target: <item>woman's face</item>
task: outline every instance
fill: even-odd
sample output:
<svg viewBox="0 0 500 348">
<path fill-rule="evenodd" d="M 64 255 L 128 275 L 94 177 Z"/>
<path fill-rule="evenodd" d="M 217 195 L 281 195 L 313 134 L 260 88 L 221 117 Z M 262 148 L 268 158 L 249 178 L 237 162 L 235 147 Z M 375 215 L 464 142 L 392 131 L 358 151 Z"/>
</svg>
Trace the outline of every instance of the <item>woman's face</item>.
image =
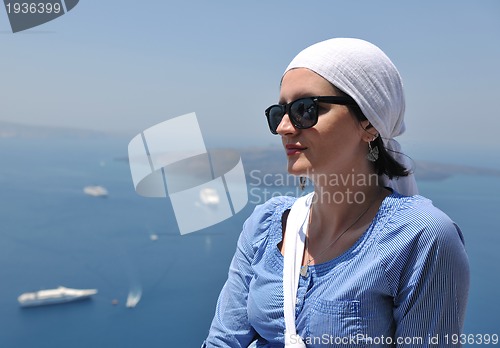
<svg viewBox="0 0 500 348">
<path fill-rule="evenodd" d="M 356 172 L 366 164 L 367 143 L 365 138 L 369 135 L 362 127 L 359 122 L 346 106 L 334 104 L 318 103 L 318 122 L 314 127 L 306 129 L 297 129 L 292 125 L 287 113 L 283 118 L 277 129 L 278 134 L 282 136 L 282 140 L 288 159 L 288 170 L 290 174 L 311 177 L 318 174 L 335 174 Z M 284 104 L 303 97 L 322 96 L 332 96 L 339 95 L 335 88 L 326 80 L 310 70 L 303 68 L 289 70 L 283 78 L 280 93 L 279 103 Z"/>
</svg>

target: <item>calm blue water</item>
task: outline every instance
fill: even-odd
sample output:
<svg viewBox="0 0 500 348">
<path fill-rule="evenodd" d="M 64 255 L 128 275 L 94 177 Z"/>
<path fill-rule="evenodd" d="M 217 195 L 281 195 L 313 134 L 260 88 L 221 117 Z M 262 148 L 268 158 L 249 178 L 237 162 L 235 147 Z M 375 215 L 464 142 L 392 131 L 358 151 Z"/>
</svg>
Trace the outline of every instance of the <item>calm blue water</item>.
<svg viewBox="0 0 500 348">
<path fill-rule="evenodd" d="M 228 267 L 242 223 L 254 208 L 250 205 L 231 219 L 200 232 L 185 236 L 179 235 L 168 200 L 141 198 L 133 189 L 127 162 L 113 160 L 126 155 L 128 140 L 80 139 L 0 139 L 0 348 L 117 347 L 199 347 L 208 330 L 218 293 L 225 280 Z M 500 271 L 500 233 L 497 221 L 500 210 L 500 184 L 498 178 L 457 176 L 445 181 L 420 183 L 421 192 L 430 198 L 460 224 L 465 235 L 472 269 L 472 283 L 466 327 L 466 333 L 500 333 Z M 59 285 L 78 288 L 96 288 L 100 291 L 92 300 L 68 305 L 22 309 L 18 307 L 17 296 L 23 292 L 55 287 Z M 88 184 L 104 185 L 111 195 L 105 199 L 86 197 L 81 190 Z M 132 309 L 125 308 L 125 302 L 129 289 L 142 287 L 143 296 L 138 306 Z M 150 240 L 151 233 L 158 234 L 158 241 Z M 120 300 L 118 305 L 112 305 L 112 299 Z"/>
</svg>

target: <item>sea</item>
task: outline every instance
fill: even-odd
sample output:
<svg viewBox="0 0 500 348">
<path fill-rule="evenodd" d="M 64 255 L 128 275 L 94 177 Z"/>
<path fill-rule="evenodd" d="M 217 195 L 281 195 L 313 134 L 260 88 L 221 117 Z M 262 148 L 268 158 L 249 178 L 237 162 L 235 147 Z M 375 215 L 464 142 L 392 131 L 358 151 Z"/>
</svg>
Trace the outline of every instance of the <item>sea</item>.
<svg viewBox="0 0 500 348">
<path fill-rule="evenodd" d="M 66 348 L 199 347 L 206 336 L 212 319 L 218 294 L 224 282 L 242 225 L 257 203 L 251 202 L 233 217 L 200 231 L 181 236 L 168 198 L 145 198 L 135 194 L 127 158 L 128 138 L 61 137 L 0 138 L 0 348 Z M 443 180 L 419 182 L 421 194 L 429 198 L 459 224 L 465 237 L 471 270 L 471 286 L 464 333 L 471 335 L 500 335 L 500 176 L 460 174 Z M 21 293 L 59 287 L 98 289 L 98 293 L 88 300 L 68 304 L 22 309 L 16 299 Z M 107 198 L 86 196 L 82 189 L 88 185 L 102 185 L 110 192 Z M 132 292 L 141 293 L 140 301 L 133 309 L 126 306 L 127 295 Z"/>
</svg>

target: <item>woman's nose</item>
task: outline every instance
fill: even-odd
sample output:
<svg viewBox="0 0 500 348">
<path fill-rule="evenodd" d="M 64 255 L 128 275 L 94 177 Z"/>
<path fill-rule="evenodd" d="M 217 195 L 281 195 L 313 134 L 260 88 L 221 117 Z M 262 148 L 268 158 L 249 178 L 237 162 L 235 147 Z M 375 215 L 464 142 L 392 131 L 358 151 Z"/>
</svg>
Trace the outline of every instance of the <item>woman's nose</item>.
<svg viewBox="0 0 500 348">
<path fill-rule="evenodd" d="M 281 135 L 292 134 L 290 133 L 295 133 L 297 130 L 292 123 L 288 115 L 289 114 L 285 114 L 282 119 L 277 128 L 277 133 Z"/>
</svg>

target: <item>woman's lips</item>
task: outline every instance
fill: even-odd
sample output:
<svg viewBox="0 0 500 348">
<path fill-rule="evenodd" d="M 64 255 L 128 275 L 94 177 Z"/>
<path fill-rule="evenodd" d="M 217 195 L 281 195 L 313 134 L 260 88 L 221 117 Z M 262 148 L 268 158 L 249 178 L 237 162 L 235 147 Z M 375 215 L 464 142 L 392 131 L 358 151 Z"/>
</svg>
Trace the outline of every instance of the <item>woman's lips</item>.
<svg viewBox="0 0 500 348">
<path fill-rule="evenodd" d="M 308 148 L 306 147 L 298 145 L 288 144 L 285 146 L 287 156 L 291 156 L 302 152 Z"/>
</svg>

